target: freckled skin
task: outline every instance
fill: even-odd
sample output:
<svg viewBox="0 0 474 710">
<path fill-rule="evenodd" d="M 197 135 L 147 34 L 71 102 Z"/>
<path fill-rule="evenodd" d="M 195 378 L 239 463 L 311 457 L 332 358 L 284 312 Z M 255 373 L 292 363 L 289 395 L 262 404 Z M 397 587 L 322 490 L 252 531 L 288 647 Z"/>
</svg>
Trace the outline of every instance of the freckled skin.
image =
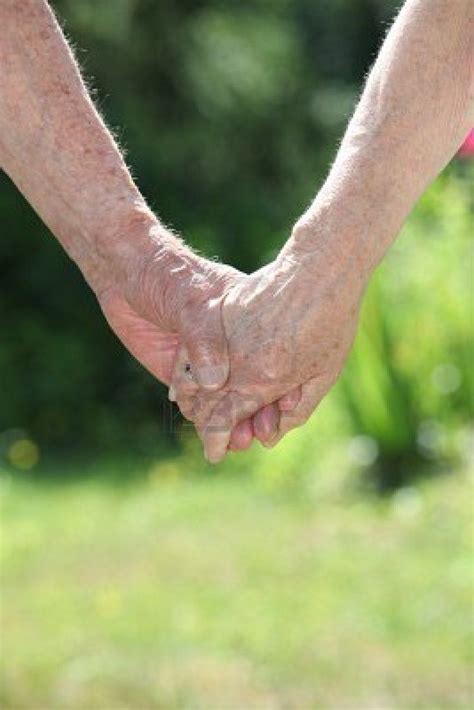
<svg viewBox="0 0 474 710">
<path fill-rule="evenodd" d="M 197 388 L 191 393 L 176 386 L 178 402 L 193 396 L 198 400 L 196 421 L 209 458 L 216 463 L 225 455 L 232 427 L 266 403 L 272 402 L 294 387 L 302 386 L 301 400 L 293 412 L 282 413 L 277 440 L 294 427 L 303 424 L 341 372 L 355 335 L 361 298 L 371 274 L 399 232 L 402 225 L 420 195 L 457 151 L 474 123 L 474 3 L 470 0 L 407 0 L 382 47 L 328 177 L 310 208 L 298 221 L 291 236 L 278 258 L 263 271 L 237 284 L 226 297 L 223 312 L 231 364 L 229 382 L 211 398 Z"/>
</svg>

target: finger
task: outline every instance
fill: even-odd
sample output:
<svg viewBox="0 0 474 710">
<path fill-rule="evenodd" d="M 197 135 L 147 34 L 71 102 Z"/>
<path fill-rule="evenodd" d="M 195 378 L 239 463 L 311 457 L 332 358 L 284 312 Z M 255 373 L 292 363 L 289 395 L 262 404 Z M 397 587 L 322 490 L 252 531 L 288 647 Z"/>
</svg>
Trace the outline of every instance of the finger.
<svg viewBox="0 0 474 710">
<path fill-rule="evenodd" d="M 265 446 L 269 445 L 273 439 L 279 434 L 280 412 L 277 404 L 269 404 L 262 408 L 254 415 L 253 422 L 253 428 L 256 438 Z"/>
<path fill-rule="evenodd" d="M 302 385 L 300 402 L 294 410 L 290 412 L 281 412 L 279 433 L 271 442 L 270 447 L 272 448 L 278 444 L 284 436 L 292 430 L 301 426 L 306 423 L 317 407 L 327 392 L 329 388 L 326 378 L 314 378 Z"/>
<path fill-rule="evenodd" d="M 295 388 L 286 394 L 278 400 L 278 405 L 281 412 L 290 412 L 294 410 L 297 406 L 301 399 L 302 393 L 301 386 Z"/>
<path fill-rule="evenodd" d="M 214 411 L 221 401 L 227 394 L 226 389 L 215 392 L 204 392 L 199 389 L 198 393 L 189 397 L 177 397 L 176 402 L 179 408 L 195 425 L 198 434 L 203 440 L 203 432 L 207 423 L 210 419 Z"/>
<path fill-rule="evenodd" d="M 252 444 L 254 433 L 252 420 L 249 418 L 239 423 L 232 431 L 229 446 L 229 450 L 234 451 L 242 451 L 248 449 Z"/>
<path fill-rule="evenodd" d="M 186 346 L 182 346 L 179 350 L 174 365 L 171 382 L 169 390 L 169 397 L 170 401 L 186 400 L 196 395 L 199 390 L 199 384 L 195 381 L 193 370 L 188 371 L 187 369 L 190 363 L 190 357 Z"/>
<path fill-rule="evenodd" d="M 194 425 L 198 417 L 198 400 L 193 397 L 185 399 L 181 399 L 176 402 L 180 412 L 184 418 L 191 422 L 192 422 Z"/>
<path fill-rule="evenodd" d="M 217 463 L 224 458 L 230 442 L 232 430 L 241 422 L 257 412 L 265 403 L 255 395 L 251 396 L 229 391 L 220 401 L 211 414 L 204 427 L 200 431 L 200 435 L 203 441 L 206 458 L 212 463 Z"/>
<path fill-rule="evenodd" d="M 186 343 L 194 376 L 199 386 L 208 391 L 214 391 L 223 387 L 229 377 L 229 360 L 227 342 L 223 326 L 220 299 L 214 299 L 208 303 L 202 318 L 199 322 L 190 323 L 189 328 L 183 335 L 186 339 Z"/>
<path fill-rule="evenodd" d="M 219 392 L 213 393 L 207 393 L 202 391 L 195 380 L 192 368 L 188 373 L 187 368 L 190 360 L 187 347 L 182 346 L 175 361 L 171 384 L 169 391 L 169 400 L 175 402 L 184 417 L 195 424 L 199 434 L 199 427 L 203 427 L 215 407 L 224 394 Z"/>
</svg>

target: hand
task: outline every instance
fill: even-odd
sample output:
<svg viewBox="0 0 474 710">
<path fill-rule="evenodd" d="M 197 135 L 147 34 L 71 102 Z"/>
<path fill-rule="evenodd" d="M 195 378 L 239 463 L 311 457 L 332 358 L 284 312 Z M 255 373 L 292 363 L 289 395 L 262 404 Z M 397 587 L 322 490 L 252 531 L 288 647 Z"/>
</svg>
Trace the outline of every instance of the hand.
<svg viewBox="0 0 474 710">
<path fill-rule="evenodd" d="M 135 263 L 131 264 L 129 273 L 126 278 L 114 279 L 104 288 L 96 289 L 98 300 L 109 324 L 130 352 L 160 381 L 169 384 L 178 347 L 185 344 L 193 355 L 196 373 L 204 390 L 212 390 L 224 384 L 228 376 L 228 352 L 222 326 L 220 300 L 240 276 L 239 272 L 229 267 L 205 260 L 180 245 L 172 252 L 164 253 L 150 241 L 150 245 Z"/>
<path fill-rule="evenodd" d="M 132 260 L 128 254 L 126 276 L 115 277 L 112 268 L 106 278 L 103 274 L 93 285 L 104 314 L 112 328 L 127 348 L 153 375 L 166 384 L 170 381 L 179 346 L 185 347 L 193 361 L 195 373 L 202 390 L 210 392 L 224 385 L 228 377 L 228 354 L 221 316 L 221 302 L 225 294 L 245 276 L 233 268 L 203 259 L 189 250 L 171 234 L 166 234 L 166 251 L 158 246 L 163 229 L 150 215 L 141 215 L 122 226 L 140 246 L 140 253 Z M 277 433 L 279 422 L 279 407 L 271 405 L 239 425 L 232 437 L 232 447 L 236 450 L 247 448 L 255 436 L 265 443 Z"/>
<path fill-rule="evenodd" d="M 273 443 L 286 432 L 304 422 L 338 378 L 355 336 L 360 302 L 365 282 L 351 259 L 336 260 L 333 253 L 322 245 L 309 251 L 294 238 L 276 261 L 258 272 L 237 282 L 224 298 L 223 318 L 231 362 L 230 375 L 224 388 L 210 396 L 204 393 L 197 382 L 190 382 L 183 374 L 181 364 L 188 358 L 188 353 L 180 353 L 173 377 L 173 385 L 179 406 L 195 423 L 204 442 L 207 457 L 214 462 L 221 460 L 228 447 L 232 430 L 238 423 L 302 385 L 302 399 L 294 411 L 282 413 L 278 432 Z"/>
</svg>

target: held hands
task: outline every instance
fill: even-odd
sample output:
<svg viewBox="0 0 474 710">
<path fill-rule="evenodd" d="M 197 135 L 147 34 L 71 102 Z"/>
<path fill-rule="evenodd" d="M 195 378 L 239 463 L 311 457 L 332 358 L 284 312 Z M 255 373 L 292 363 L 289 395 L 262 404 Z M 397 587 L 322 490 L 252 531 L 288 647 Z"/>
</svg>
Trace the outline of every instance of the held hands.
<svg viewBox="0 0 474 710">
<path fill-rule="evenodd" d="M 266 432 L 265 443 L 273 446 L 287 432 L 304 423 L 340 375 L 354 338 L 364 283 L 350 259 L 335 259 L 324 247 L 308 252 L 297 238 L 293 238 L 276 261 L 250 276 L 238 276 L 221 297 L 223 324 L 230 361 L 229 375 L 225 385 L 211 392 L 203 388 L 197 373 L 198 366 L 188 345 L 183 343 L 179 349 L 174 368 L 169 398 L 176 400 L 184 416 L 193 421 L 203 442 L 207 458 L 212 462 L 220 462 L 228 449 L 244 448 L 250 443 L 253 431 L 251 426 Z"/>
<path fill-rule="evenodd" d="M 167 234 L 152 215 L 142 214 L 123 226 L 139 246 L 136 257 L 127 256 L 127 269 L 119 269 L 120 275 L 112 273 L 106 277 L 102 274 L 93 285 L 102 309 L 111 327 L 127 348 L 155 377 L 167 384 L 171 382 L 174 364 L 181 349 L 192 362 L 196 385 L 203 397 L 207 394 L 212 402 L 213 392 L 224 387 L 229 378 L 228 344 L 222 321 L 222 303 L 231 290 L 248 278 L 233 268 L 203 259 L 188 249 L 171 234 Z M 299 390 L 278 402 L 278 396 L 260 412 L 257 406 L 246 417 L 239 417 L 239 425 L 226 443 L 234 450 L 247 449 L 255 435 L 264 445 L 277 436 L 280 423 L 280 411 L 296 405 L 299 399 Z"/>
<path fill-rule="evenodd" d="M 339 376 L 355 335 L 359 306 L 365 282 L 352 258 L 342 258 L 334 243 L 307 241 L 298 228 L 275 261 L 249 277 L 230 267 L 206 260 L 187 249 L 182 242 L 163 228 L 153 215 L 139 212 L 130 223 L 119 225 L 132 237 L 133 251 L 125 254 L 120 265 L 115 263 L 90 280 L 108 322 L 130 352 L 156 377 L 170 386 L 170 399 L 176 400 L 183 414 L 194 423 L 203 442 L 206 456 L 212 462 L 219 462 L 228 451 L 248 448 L 255 436 L 266 446 L 273 446 L 290 430 L 304 423 Z"/>
</svg>

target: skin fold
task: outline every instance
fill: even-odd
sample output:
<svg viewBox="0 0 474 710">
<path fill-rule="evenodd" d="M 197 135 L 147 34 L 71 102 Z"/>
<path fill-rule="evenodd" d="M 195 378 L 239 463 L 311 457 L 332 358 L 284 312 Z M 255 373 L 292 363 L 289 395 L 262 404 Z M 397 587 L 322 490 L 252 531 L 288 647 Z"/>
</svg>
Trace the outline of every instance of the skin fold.
<svg viewBox="0 0 474 710">
<path fill-rule="evenodd" d="M 303 424 L 340 375 L 355 335 L 360 303 L 370 276 L 399 232 L 410 211 L 425 189 L 455 154 L 474 123 L 474 3 L 470 0 L 407 0 L 382 46 L 328 177 L 310 208 L 298 221 L 276 261 L 238 283 L 225 295 L 223 317 L 230 358 L 230 376 L 225 386 L 209 395 L 195 382 L 185 381 L 181 373 L 184 360 L 193 363 L 189 352 L 179 352 L 173 377 L 173 392 L 183 412 L 194 421 L 203 440 L 207 457 L 214 462 L 220 461 L 228 449 L 232 430 L 254 413 L 300 385 L 301 401 L 291 412 L 281 412 L 278 434 L 272 437 L 272 445 L 294 427 Z"/>
</svg>

